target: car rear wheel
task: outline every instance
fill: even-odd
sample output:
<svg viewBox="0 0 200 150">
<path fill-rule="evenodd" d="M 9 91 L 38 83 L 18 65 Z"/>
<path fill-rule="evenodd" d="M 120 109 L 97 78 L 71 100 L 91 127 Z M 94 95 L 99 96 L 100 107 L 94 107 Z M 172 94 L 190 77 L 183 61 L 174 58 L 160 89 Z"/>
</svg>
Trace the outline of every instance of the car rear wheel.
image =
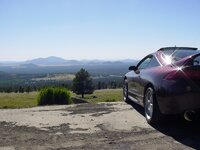
<svg viewBox="0 0 200 150">
<path fill-rule="evenodd" d="M 161 119 L 161 115 L 156 99 L 154 89 L 152 87 L 148 87 L 145 93 L 144 101 L 145 117 L 148 123 L 151 124 L 155 124 L 160 123 Z"/>
<path fill-rule="evenodd" d="M 124 80 L 123 91 L 123 99 L 125 102 L 129 102 L 128 93 L 128 84 L 126 80 Z"/>
</svg>

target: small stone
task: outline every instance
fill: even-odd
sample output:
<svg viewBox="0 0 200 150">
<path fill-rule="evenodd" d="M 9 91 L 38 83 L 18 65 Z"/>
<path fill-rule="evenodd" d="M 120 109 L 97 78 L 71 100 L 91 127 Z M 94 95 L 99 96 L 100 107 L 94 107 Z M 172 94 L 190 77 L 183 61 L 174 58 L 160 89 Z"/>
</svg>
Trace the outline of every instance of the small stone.
<svg viewBox="0 0 200 150">
<path fill-rule="evenodd" d="M 64 133 L 58 132 L 56 133 L 54 134 L 56 135 L 62 135 Z"/>
</svg>

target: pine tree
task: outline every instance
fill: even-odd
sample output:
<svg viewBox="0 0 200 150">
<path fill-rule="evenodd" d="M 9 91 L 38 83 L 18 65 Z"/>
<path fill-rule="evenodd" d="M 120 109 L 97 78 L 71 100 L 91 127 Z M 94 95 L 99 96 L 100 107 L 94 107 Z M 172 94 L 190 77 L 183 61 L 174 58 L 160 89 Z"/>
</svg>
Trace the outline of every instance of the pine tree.
<svg viewBox="0 0 200 150">
<path fill-rule="evenodd" d="M 81 94 L 82 96 L 82 98 L 84 98 L 84 94 L 91 94 L 95 91 L 94 90 L 92 79 L 90 76 L 90 75 L 86 70 L 82 68 L 83 69 L 79 69 L 81 70 L 75 74 L 75 77 L 73 81 L 73 92 L 77 94 Z"/>
</svg>

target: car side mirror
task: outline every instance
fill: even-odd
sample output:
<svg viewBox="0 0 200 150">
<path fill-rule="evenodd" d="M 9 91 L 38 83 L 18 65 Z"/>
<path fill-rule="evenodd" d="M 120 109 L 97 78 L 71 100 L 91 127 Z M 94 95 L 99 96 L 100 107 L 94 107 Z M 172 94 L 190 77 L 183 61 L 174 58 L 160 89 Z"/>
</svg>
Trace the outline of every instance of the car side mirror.
<svg viewBox="0 0 200 150">
<path fill-rule="evenodd" d="M 137 67 L 135 66 L 130 66 L 129 69 L 130 70 L 136 71 L 137 69 Z"/>
</svg>

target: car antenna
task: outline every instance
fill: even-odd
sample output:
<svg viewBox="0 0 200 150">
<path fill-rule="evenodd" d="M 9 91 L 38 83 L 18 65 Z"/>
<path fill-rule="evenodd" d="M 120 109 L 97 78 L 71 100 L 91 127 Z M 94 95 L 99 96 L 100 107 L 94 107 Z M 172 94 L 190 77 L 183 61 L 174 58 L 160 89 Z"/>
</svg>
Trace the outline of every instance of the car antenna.
<svg viewBox="0 0 200 150">
<path fill-rule="evenodd" d="M 174 47 L 174 53 L 176 50 L 176 44 Z"/>
</svg>

